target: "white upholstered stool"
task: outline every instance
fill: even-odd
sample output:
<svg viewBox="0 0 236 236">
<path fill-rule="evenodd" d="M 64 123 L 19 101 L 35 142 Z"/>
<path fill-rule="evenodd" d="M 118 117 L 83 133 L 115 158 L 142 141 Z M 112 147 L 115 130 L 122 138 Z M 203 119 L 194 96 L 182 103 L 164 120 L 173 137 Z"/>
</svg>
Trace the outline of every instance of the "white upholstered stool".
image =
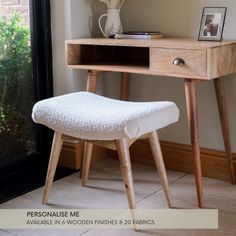
<svg viewBox="0 0 236 236">
<path fill-rule="evenodd" d="M 155 162 L 159 173 L 168 205 L 171 206 L 171 196 L 160 146 L 156 130 L 157 130 L 177 121 L 179 117 L 179 111 L 176 105 L 172 102 L 127 102 L 107 98 L 87 92 L 79 92 L 43 100 L 34 105 L 32 116 L 33 120 L 50 128 L 55 131 L 51 152 L 44 192 L 43 203 L 46 204 L 48 200 L 48 194 L 51 188 L 60 153 L 63 141 L 63 137 L 68 136 L 80 139 L 86 142 L 83 161 L 82 178 L 83 187 L 87 185 L 87 181 L 93 144 L 95 144 L 118 151 L 121 169 L 127 193 L 129 206 L 131 209 L 135 209 L 135 200 L 132 175 L 129 152 L 129 146 L 139 138 L 147 138 L 149 139 Z"/>
</svg>

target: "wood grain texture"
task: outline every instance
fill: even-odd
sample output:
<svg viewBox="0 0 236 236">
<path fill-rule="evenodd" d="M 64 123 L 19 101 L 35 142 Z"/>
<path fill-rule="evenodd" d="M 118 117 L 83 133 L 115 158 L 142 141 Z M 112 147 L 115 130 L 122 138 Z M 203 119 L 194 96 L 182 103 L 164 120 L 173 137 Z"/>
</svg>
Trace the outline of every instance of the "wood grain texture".
<svg viewBox="0 0 236 236">
<path fill-rule="evenodd" d="M 120 93 L 121 100 L 128 101 L 129 99 L 129 74 L 127 73 L 123 73 L 125 72 L 121 73 L 121 95 Z"/>
<path fill-rule="evenodd" d="M 127 194 L 129 207 L 131 209 L 135 209 L 136 207 L 134 189 L 133 184 L 133 180 L 131 164 L 130 160 L 129 147 L 128 140 L 124 140 L 126 139 L 122 140 L 118 140 L 116 141 L 117 149 L 118 154 L 120 163 L 121 171 L 123 178 Z"/>
<path fill-rule="evenodd" d="M 234 43 L 233 45 L 229 45 L 215 48 L 208 50 L 208 77 L 212 79 L 217 78 L 234 73 L 236 72 L 236 46 Z"/>
<path fill-rule="evenodd" d="M 96 91 L 98 78 L 98 72 L 93 70 L 90 70 L 89 72 L 88 70 L 87 86 L 86 91 L 93 93 L 97 92 Z"/>
<path fill-rule="evenodd" d="M 236 72 L 236 41 L 208 42 L 198 41 L 194 39 L 172 38 L 164 38 L 156 40 L 144 40 L 124 39 L 120 40 L 106 39 L 87 39 L 71 40 L 67 41 L 68 66 L 73 69 L 80 69 L 100 71 L 105 71 L 129 73 L 135 73 L 151 75 L 168 76 L 179 78 L 187 78 L 203 80 L 210 80 L 218 77 Z M 171 64 L 176 57 L 182 58 L 186 61 L 186 65 L 181 67 Z"/>
<path fill-rule="evenodd" d="M 91 160 L 93 148 L 93 144 L 86 142 L 84 146 L 83 162 L 82 166 L 81 170 L 82 168 L 82 186 L 85 187 L 87 186 L 89 172 Z"/>
<path fill-rule="evenodd" d="M 232 185 L 233 183 L 234 185 L 236 181 L 234 172 L 235 173 L 233 161 L 232 153 L 230 136 L 230 132 L 228 120 L 227 109 L 225 98 L 225 93 L 223 79 L 221 78 L 217 78 L 219 79 L 215 79 L 214 82 L 216 94 L 217 101 L 221 124 L 223 137 L 225 148 L 228 159 L 229 171 Z"/>
<path fill-rule="evenodd" d="M 48 202 L 48 196 L 51 189 L 55 173 L 58 162 L 60 155 L 61 149 L 63 142 L 62 138 L 62 134 L 60 133 L 55 132 L 54 135 L 51 151 L 50 157 L 47 174 L 44 190 L 42 203 L 45 204 L 49 203 Z"/>
<path fill-rule="evenodd" d="M 59 161 L 58 165 L 76 170 L 79 170 L 81 166 L 81 158 L 83 154 L 83 142 L 73 142 L 67 141 L 69 142 L 64 141 L 63 144 Z"/>
<path fill-rule="evenodd" d="M 197 50 L 201 49 L 205 49 L 221 47 L 225 45 L 234 45 L 236 42 L 234 41 L 211 42 L 209 41 L 199 41 L 195 39 L 191 38 L 183 38 L 165 37 L 165 38 L 149 40 L 123 39 L 118 39 L 96 38 L 87 38 L 83 39 L 67 40 L 66 43 L 67 44 L 92 45 L 96 45 L 121 46 L 125 46 L 146 47 L 154 47 L 178 49 L 197 49 Z"/>
<path fill-rule="evenodd" d="M 153 48 L 152 47 L 150 61 L 151 59 L 151 71 L 168 75 L 172 75 L 174 74 L 184 78 L 188 77 L 199 77 L 199 76 L 203 78 L 206 77 L 207 73 L 207 57 L 206 50 L 196 50 L 174 49 L 167 49 L 157 48 Z M 179 66 L 181 65 L 174 65 L 173 63 L 176 58 L 180 58 L 184 60 L 185 61 L 185 65 Z"/>
<path fill-rule="evenodd" d="M 109 72 L 119 72 L 132 73 L 145 74 L 150 75 L 151 73 L 149 67 L 141 66 L 134 66 L 136 65 L 128 66 L 121 63 L 119 64 L 108 65 L 104 63 L 105 64 L 94 64 L 96 65 L 88 64 L 68 65 L 69 68 L 74 69 L 91 70 Z"/>
<path fill-rule="evenodd" d="M 210 80 L 218 77 L 236 72 L 236 41 L 208 42 L 200 42 L 194 39 L 168 38 L 163 38 L 156 40 L 144 40 L 124 39 L 120 40 L 106 39 L 90 39 L 68 40 L 66 43 L 67 63 L 70 68 L 75 69 L 80 69 L 100 71 L 106 71 L 143 74 L 175 77 L 180 78 L 187 78 L 203 80 Z M 186 61 L 186 65 L 181 67 L 171 64 L 176 57 L 182 58 Z"/>
<path fill-rule="evenodd" d="M 203 189 L 202 182 L 202 171 L 201 167 L 200 150 L 198 122 L 197 100 L 196 93 L 196 86 L 197 82 L 192 80 L 185 80 L 185 84 L 186 102 L 187 105 L 188 123 L 189 121 L 191 139 L 192 147 L 193 158 L 195 171 L 195 176 L 197 192 L 198 200 L 199 207 L 202 208 L 204 205 Z"/>
<path fill-rule="evenodd" d="M 149 139 L 150 145 L 155 163 L 161 180 L 162 186 L 164 191 L 168 206 L 171 208 L 172 206 L 172 198 L 169 186 L 164 162 L 159 140 L 158 136 L 156 131 L 151 133 Z"/>
<path fill-rule="evenodd" d="M 76 65 L 81 63 L 81 45 L 75 44 L 66 44 L 66 53 L 65 51 L 67 65 Z"/>
</svg>

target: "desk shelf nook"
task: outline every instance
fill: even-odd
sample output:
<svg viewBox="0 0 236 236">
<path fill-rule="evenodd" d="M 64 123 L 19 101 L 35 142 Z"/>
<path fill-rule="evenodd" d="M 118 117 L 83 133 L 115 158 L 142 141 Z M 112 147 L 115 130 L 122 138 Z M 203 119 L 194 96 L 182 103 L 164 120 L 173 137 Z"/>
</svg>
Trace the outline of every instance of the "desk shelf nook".
<svg viewBox="0 0 236 236">
<path fill-rule="evenodd" d="M 198 123 L 197 102 L 197 94 L 196 89 L 198 82 L 205 81 L 214 80 L 215 89 L 216 93 L 221 123 L 226 152 L 228 158 L 229 174 L 232 183 L 235 184 L 235 172 L 231 148 L 229 128 L 224 91 L 223 76 L 231 74 L 236 72 L 236 41 L 208 42 L 198 41 L 195 39 L 171 38 L 165 38 L 154 40 L 118 39 L 104 39 L 100 38 L 96 39 L 91 38 L 87 39 L 70 40 L 66 41 L 66 58 L 68 67 L 75 69 L 81 69 L 89 71 L 87 87 L 88 92 L 96 92 L 97 73 L 104 71 L 117 72 L 122 72 L 122 81 L 121 89 L 122 99 L 128 100 L 128 95 L 129 73 L 152 75 L 165 76 L 184 79 L 185 83 L 185 91 L 192 146 L 193 157 L 193 161 L 195 169 L 195 175 L 199 208 L 204 206 L 200 152 Z"/>
</svg>

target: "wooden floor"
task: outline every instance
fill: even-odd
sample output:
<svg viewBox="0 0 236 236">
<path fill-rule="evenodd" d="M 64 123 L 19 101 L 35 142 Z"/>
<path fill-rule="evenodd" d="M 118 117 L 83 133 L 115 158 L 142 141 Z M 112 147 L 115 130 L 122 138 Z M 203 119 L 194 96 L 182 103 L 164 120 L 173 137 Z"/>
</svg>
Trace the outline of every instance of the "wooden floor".
<svg viewBox="0 0 236 236">
<path fill-rule="evenodd" d="M 126 195 L 121 176 L 118 161 L 113 159 L 107 159 L 93 165 L 90 174 L 87 188 L 82 188 L 79 179 L 79 172 L 70 176 L 55 182 L 49 197 L 50 206 L 45 206 L 41 205 L 41 200 L 43 189 L 41 188 L 19 197 L 0 205 L 1 209 L 15 208 L 19 209 L 26 208 L 53 208 L 62 209 L 73 208 L 77 209 L 106 208 L 127 208 L 127 202 Z M 148 230 L 137 232 L 130 230 L 68 230 L 70 231 L 62 230 L 58 231 L 54 230 L 44 231 L 46 230 L 0 230 L 0 236 L 6 236 L 16 235 L 19 236 L 77 236 L 81 235 L 90 236 L 114 236 L 125 235 L 129 236 L 158 235 L 169 236 L 173 235 L 180 236 L 199 236 L 220 236 L 224 235 L 231 236 L 236 236 L 236 187 L 227 182 L 207 178 L 203 178 L 203 183 L 205 195 L 205 203 L 207 208 L 219 208 L 219 218 L 220 230 Z M 160 185 L 160 180 L 156 172 L 154 167 L 136 163 L 132 163 L 137 204 L 138 208 L 154 209 L 156 208 L 161 209 L 166 208 L 166 203 L 164 195 Z M 172 171 L 168 171 L 169 180 L 174 202 L 174 206 L 180 208 L 197 208 L 197 201 L 196 197 L 194 176 L 193 175 Z"/>
</svg>

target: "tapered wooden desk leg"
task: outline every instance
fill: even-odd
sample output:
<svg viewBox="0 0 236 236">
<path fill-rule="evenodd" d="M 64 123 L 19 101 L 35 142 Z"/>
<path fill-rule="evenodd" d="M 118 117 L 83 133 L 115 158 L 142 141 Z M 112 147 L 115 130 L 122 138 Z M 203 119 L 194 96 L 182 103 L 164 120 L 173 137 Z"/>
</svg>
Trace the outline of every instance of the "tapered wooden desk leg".
<svg viewBox="0 0 236 236">
<path fill-rule="evenodd" d="M 231 182 L 232 184 L 236 184 L 235 175 L 234 165 L 233 160 L 231 145 L 230 136 L 229 126 L 227 112 L 227 108 L 225 99 L 224 84 L 223 80 L 222 78 L 218 78 L 214 80 L 215 89 L 219 112 L 222 130 L 223 137 L 224 141 L 225 149 L 227 156 L 228 160 L 229 170 Z"/>
<path fill-rule="evenodd" d="M 188 80 L 185 80 L 185 87 L 186 99 L 187 107 L 188 119 L 190 128 L 191 136 L 192 149 L 194 161 L 195 175 L 196 184 L 198 200 L 198 204 L 200 208 L 203 208 L 204 202 L 203 194 L 202 177 L 201 163 L 200 152 L 199 136 L 198 123 L 197 105 L 196 86 L 197 80 L 186 79 Z"/>
<path fill-rule="evenodd" d="M 120 94 L 121 100 L 128 101 L 129 99 L 129 73 L 121 73 L 121 96 Z"/>
<path fill-rule="evenodd" d="M 95 93 L 96 92 L 97 84 L 98 76 L 98 72 L 96 71 L 88 71 L 87 87 L 86 91 L 87 90 L 89 92 Z"/>
<path fill-rule="evenodd" d="M 92 70 L 88 71 L 87 85 L 87 89 L 85 89 L 89 92 L 95 93 L 96 92 L 98 77 L 98 72 L 96 71 L 90 71 Z M 83 172 L 84 155 L 82 155 L 82 158 L 80 168 L 80 177 L 81 179 L 83 175 L 82 171 Z M 88 144 L 91 150 L 93 149 L 93 144 Z M 88 168 L 88 173 L 89 171 L 89 166 Z"/>
</svg>

